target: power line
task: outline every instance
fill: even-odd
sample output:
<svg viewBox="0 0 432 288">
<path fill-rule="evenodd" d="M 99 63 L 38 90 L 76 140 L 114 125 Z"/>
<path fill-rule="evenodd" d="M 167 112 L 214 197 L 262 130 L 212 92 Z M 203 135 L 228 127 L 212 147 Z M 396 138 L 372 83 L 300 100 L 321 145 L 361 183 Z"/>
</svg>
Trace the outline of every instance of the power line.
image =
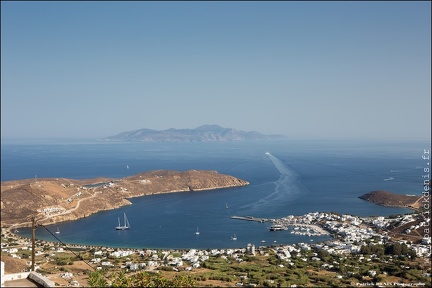
<svg viewBox="0 0 432 288">
<path fill-rule="evenodd" d="M 79 259 L 85 263 L 95 271 L 97 270 L 92 266 L 79 255 L 78 255 L 68 247 L 66 243 L 62 242 L 57 236 L 46 227 L 42 224 L 38 224 L 38 226 L 42 226 L 46 230 L 59 242 L 68 250 Z M 106 279 L 110 281 L 110 280 L 107 276 L 103 275 Z"/>
<path fill-rule="evenodd" d="M 41 224 L 38 225 L 41 226 L 46 230 L 59 242 L 68 250 L 78 258 L 88 265 L 89 266 L 94 270 L 96 271 L 94 267 L 92 266 L 87 262 L 79 255 L 78 255 L 67 246 L 67 244 L 66 244 L 59 239 L 56 235 L 51 232 L 48 228 Z"/>
</svg>

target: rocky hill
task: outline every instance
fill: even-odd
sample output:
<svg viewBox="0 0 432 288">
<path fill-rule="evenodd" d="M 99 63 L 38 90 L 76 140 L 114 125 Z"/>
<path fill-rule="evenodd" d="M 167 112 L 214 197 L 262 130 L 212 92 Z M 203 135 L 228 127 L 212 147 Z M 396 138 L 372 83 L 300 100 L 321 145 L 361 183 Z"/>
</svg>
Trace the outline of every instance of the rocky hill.
<svg viewBox="0 0 432 288">
<path fill-rule="evenodd" d="M 181 172 L 176 171 L 158 170 L 138 174 L 120 179 L 102 178 L 81 180 L 65 179 L 66 178 L 31 179 L 1 182 L 1 225 L 29 225 L 31 216 L 35 216 L 39 223 L 52 223 L 85 217 L 99 211 L 113 209 L 130 204 L 129 198 L 147 195 L 163 193 L 209 190 L 223 188 L 244 186 L 249 184 L 249 182 L 227 175 L 221 174 L 215 171 L 192 170 Z"/>
<path fill-rule="evenodd" d="M 285 138 L 285 136 L 279 135 L 266 135 L 253 131 L 248 132 L 230 128 L 226 128 L 216 125 L 204 125 L 194 129 L 177 129 L 173 128 L 165 130 L 142 129 L 131 131 L 123 132 L 114 136 L 111 136 L 99 139 L 105 141 L 132 141 L 155 142 L 207 142 L 230 141 L 252 140 L 269 139 L 278 139 Z"/>
<path fill-rule="evenodd" d="M 360 196 L 359 198 L 379 205 L 393 207 L 405 207 L 417 209 L 421 206 L 420 202 L 421 196 L 407 195 L 401 195 L 386 191 L 373 191 Z"/>
</svg>

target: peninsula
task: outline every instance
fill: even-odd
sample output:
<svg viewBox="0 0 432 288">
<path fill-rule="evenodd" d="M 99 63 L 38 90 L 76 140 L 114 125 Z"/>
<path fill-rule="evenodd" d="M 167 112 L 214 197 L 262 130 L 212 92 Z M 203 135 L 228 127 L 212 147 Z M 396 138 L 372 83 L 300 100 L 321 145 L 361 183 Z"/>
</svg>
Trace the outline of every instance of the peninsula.
<svg viewBox="0 0 432 288">
<path fill-rule="evenodd" d="M 220 174 L 216 171 L 200 170 L 190 170 L 181 172 L 168 170 L 156 170 L 119 179 L 103 178 L 77 180 L 62 178 L 30 179 L 1 182 L 1 227 L 12 225 L 16 227 L 30 225 L 30 218 L 35 216 L 40 224 L 49 224 L 86 217 L 99 211 L 108 210 L 131 204 L 128 198 L 164 193 L 181 192 L 187 192 L 245 186 L 250 183 L 229 175 Z"/>
<path fill-rule="evenodd" d="M 368 201 L 382 206 L 393 207 L 404 207 L 414 209 L 418 209 L 422 206 L 420 202 L 422 197 L 414 195 L 402 195 L 386 191 L 378 190 L 380 191 L 372 191 L 361 196 L 358 198 Z"/>
</svg>

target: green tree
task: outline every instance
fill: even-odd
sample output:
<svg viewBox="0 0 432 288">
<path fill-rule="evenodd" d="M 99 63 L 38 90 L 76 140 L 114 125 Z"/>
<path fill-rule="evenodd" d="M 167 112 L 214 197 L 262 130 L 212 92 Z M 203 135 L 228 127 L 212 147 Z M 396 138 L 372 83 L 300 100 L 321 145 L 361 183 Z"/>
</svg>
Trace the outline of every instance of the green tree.
<svg viewBox="0 0 432 288">
<path fill-rule="evenodd" d="M 141 272 L 134 275 L 135 282 L 134 280 L 134 284 L 135 283 L 137 287 L 151 287 L 152 280 L 151 275 L 147 272 Z"/>
<path fill-rule="evenodd" d="M 362 245 L 360 249 L 360 253 L 364 255 L 369 255 L 371 253 L 369 245 Z"/>
<path fill-rule="evenodd" d="M 194 279 L 188 275 L 177 275 L 173 278 L 172 282 L 172 286 L 177 287 L 195 287 L 196 284 Z"/>
<path fill-rule="evenodd" d="M 134 286 L 132 284 L 134 281 L 133 277 L 127 277 L 125 271 L 124 273 L 124 270 L 116 273 L 115 273 L 111 276 L 112 282 L 111 286 L 114 287 L 130 287 Z"/>
<path fill-rule="evenodd" d="M 347 269 L 345 265 L 341 264 L 340 264 L 339 268 L 339 272 L 340 274 L 345 275 L 347 273 Z"/>
<path fill-rule="evenodd" d="M 93 271 L 88 274 L 89 278 L 88 282 L 91 287 L 108 287 L 108 284 L 106 280 L 105 273 L 106 272 L 100 271 Z"/>
<path fill-rule="evenodd" d="M 328 262 L 331 258 L 331 256 L 329 252 L 323 249 L 321 249 L 316 253 L 318 254 L 317 257 L 321 258 L 323 261 Z"/>
</svg>

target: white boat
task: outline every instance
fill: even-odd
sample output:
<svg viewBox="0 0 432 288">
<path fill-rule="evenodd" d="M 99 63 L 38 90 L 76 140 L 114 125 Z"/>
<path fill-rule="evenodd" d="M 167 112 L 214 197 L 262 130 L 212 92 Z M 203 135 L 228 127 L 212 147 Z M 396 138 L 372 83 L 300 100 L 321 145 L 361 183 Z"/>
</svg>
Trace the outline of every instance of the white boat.
<svg viewBox="0 0 432 288">
<path fill-rule="evenodd" d="M 197 235 L 201 234 L 200 233 L 198 229 L 198 226 L 197 229 L 195 233 Z"/>
<path fill-rule="evenodd" d="M 280 231 L 284 230 L 284 227 L 282 225 L 276 224 L 270 227 L 270 231 Z"/>
<path fill-rule="evenodd" d="M 118 218 L 118 226 L 114 229 L 119 230 L 126 230 L 130 228 L 130 225 L 127 218 L 125 212 L 124 214 L 124 225 L 121 225 L 120 220 L 120 218 Z"/>
<path fill-rule="evenodd" d="M 60 234 L 60 231 L 58 227 L 57 226 L 57 231 L 54 233 L 59 234 Z"/>
<path fill-rule="evenodd" d="M 235 233 L 234 236 L 231 237 L 231 240 L 237 240 L 237 237 Z"/>
<path fill-rule="evenodd" d="M 229 208 L 227 202 L 226 205 L 226 209 L 228 209 Z"/>
</svg>

